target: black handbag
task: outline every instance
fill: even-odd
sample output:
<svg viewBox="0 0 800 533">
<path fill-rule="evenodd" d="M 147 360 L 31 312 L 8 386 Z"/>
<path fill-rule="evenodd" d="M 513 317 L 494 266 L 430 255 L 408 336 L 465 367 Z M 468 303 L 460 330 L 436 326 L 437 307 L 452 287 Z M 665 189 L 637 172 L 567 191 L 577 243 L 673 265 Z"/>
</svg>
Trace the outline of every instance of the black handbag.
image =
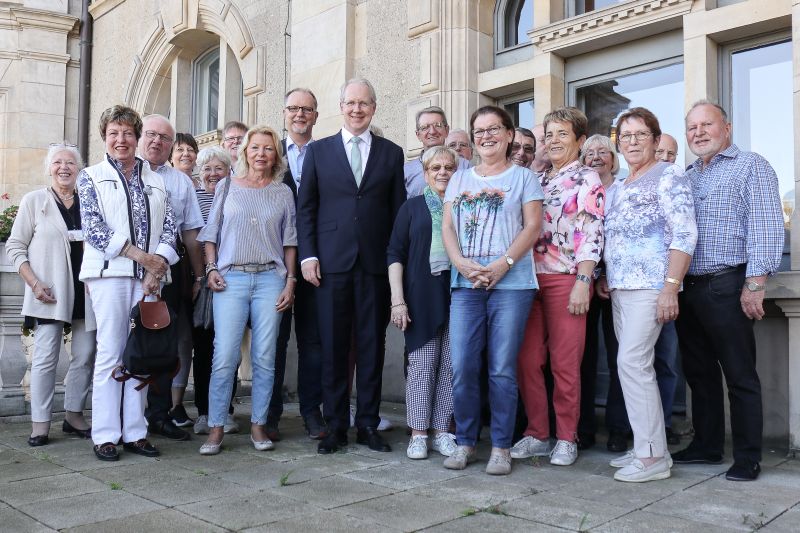
<svg viewBox="0 0 800 533">
<path fill-rule="evenodd" d="M 202 277 L 200 290 L 194 304 L 192 319 L 194 328 L 213 329 L 213 292 L 208 286 L 207 275 Z M 221 203 L 219 210 L 218 220 L 217 245 L 217 250 L 219 250 L 219 244 L 222 226 L 224 205 L 229 191 L 231 178 L 227 178 L 225 181 Z"/>
<path fill-rule="evenodd" d="M 130 327 L 128 337 L 122 358 L 122 364 L 114 369 L 112 376 L 116 381 L 123 382 L 132 378 L 141 382 L 135 389 L 140 390 L 149 384 L 154 384 L 154 377 L 168 373 L 176 374 L 180 367 L 180 362 L 177 354 L 178 342 L 176 313 L 158 296 L 156 301 L 147 302 L 142 300 L 133 307 L 130 314 Z"/>
</svg>

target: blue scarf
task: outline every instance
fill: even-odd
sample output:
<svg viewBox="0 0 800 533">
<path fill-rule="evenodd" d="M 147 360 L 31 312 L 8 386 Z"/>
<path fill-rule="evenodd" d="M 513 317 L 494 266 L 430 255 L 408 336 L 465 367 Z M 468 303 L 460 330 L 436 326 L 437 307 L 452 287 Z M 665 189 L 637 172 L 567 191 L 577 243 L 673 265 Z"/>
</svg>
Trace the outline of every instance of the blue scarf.
<svg viewBox="0 0 800 533">
<path fill-rule="evenodd" d="M 423 192 L 427 206 L 430 212 L 432 224 L 431 246 L 430 249 L 429 260 L 432 274 L 437 275 L 446 270 L 450 270 L 450 261 L 443 244 L 442 233 L 443 203 L 438 193 L 432 190 L 430 186 L 426 186 Z"/>
</svg>

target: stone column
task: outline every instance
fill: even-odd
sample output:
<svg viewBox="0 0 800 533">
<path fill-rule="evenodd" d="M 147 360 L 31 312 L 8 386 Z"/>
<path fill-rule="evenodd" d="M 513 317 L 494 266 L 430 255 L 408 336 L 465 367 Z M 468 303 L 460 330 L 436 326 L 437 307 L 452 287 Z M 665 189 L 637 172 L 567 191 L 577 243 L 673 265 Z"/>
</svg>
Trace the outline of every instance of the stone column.
<svg viewBox="0 0 800 533">
<path fill-rule="evenodd" d="M 535 124 L 541 124 L 546 114 L 552 110 L 564 105 L 565 86 L 564 59 L 553 52 L 536 52 L 534 56 L 534 82 L 535 104 Z"/>
<path fill-rule="evenodd" d="M 792 41 L 793 53 L 793 97 L 794 129 L 795 147 L 800 136 L 800 60 L 800 41 L 798 37 L 800 29 L 800 0 L 792 0 L 792 26 L 794 30 L 794 37 Z M 800 212 L 798 208 L 800 204 L 800 162 L 800 150 L 795 149 L 794 154 L 795 182 L 795 206 L 791 221 L 791 227 L 796 229 L 790 233 L 791 239 L 791 270 L 800 270 Z M 800 443 L 797 439 L 794 444 Z"/>
<path fill-rule="evenodd" d="M 20 338 L 22 322 L 21 310 L 24 291 L 23 282 L 8 260 L 5 251 L 5 244 L 0 242 L 0 416 L 19 415 L 25 413 L 25 401 L 22 381 L 27 369 L 27 364 Z"/>
<path fill-rule="evenodd" d="M 781 308 L 788 320 L 789 352 L 788 371 L 789 417 L 789 448 L 795 451 L 800 450 L 800 385 L 800 338 L 800 299 L 778 299 L 774 302 Z"/>
</svg>

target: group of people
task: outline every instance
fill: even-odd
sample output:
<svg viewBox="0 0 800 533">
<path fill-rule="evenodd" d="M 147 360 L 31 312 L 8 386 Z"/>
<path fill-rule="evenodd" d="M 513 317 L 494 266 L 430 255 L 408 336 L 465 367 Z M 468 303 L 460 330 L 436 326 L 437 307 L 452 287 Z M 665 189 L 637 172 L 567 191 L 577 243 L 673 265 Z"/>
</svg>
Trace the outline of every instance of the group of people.
<svg viewBox="0 0 800 533">
<path fill-rule="evenodd" d="M 166 118 L 115 105 L 102 114 L 99 126 L 106 153 L 100 162 L 85 169 L 75 146 L 52 144 L 44 163 L 53 184 L 25 196 L 6 249 L 27 285 L 22 314 L 37 323 L 31 376 L 32 420 L 31 447 L 48 444 L 58 350 L 65 325 L 72 325 L 72 357 L 66 380 L 64 432 L 92 439 L 99 460 L 118 460 L 119 449 L 151 457 L 160 453 L 147 439 L 148 431 L 179 441 L 190 438 L 183 426 L 208 436 L 199 453 L 219 454 L 225 434 L 239 430 L 231 409 L 245 328 L 249 327 L 252 374 L 251 442 L 256 450 L 270 450 L 278 440 L 287 349 L 293 320 L 297 342 L 299 408 L 309 437 L 318 440 L 318 453 L 331 454 L 347 444 L 350 425 L 356 426 L 356 442 L 383 453 L 391 449 L 379 430 L 386 326 L 391 323 L 405 333 L 408 458 L 425 459 L 431 449 L 443 455 L 446 469 L 463 469 L 476 460 L 476 446 L 488 406 L 491 446 L 487 474 L 510 474 L 513 460 L 548 455 L 552 464 L 570 466 L 595 439 L 594 387 L 599 329 L 603 331 L 611 377 L 606 419 L 609 450 L 624 453 L 611 461 L 617 481 L 640 482 L 669 478 L 673 463 L 722 463 L 725 431 L 722 378 L 724 372 L 730 400 L 734 463 L 726 474 L 730 480 L 754 480 L 760 472 L 762 421 L 761 394 L 755 363 L 753 321 L 763 318 L 764 282 L 778 269 L 783 243 L 783 223 L 776 175 L 766 160 L 733 145 L 725 109 L 705 100 L 692 105 L 685 118 L 687 145 L 698 158 L 685 169 L 675 164 L 679 143 L 660 129 L 658 118 L 646 108 L 634 107 L 618 116 L 611 137 L 590 133 L 586 115 L 573 106 L 554 109 L 532 130 L 516 126 L 505 109 L 485 105 L 471 114 L 468 131 L 450 130 L 445 111 L 435 106 L 418 111 L 415 122 L 422 155 L 406 163 L 403 150 L 371 128 L 378 98 L 368 79 L 352 79 L 340 88 L 341 130 L 330 137 L 313 139 L 318 103 L 311 89 L 294 88 L 285 95 L 285 139 L 269 126 L 225 125 L 221 147 L 199 149 L 191 135 L 176 132 Z M 180 371 L 138 391 L 135 382 L 114 380 L 128 333 L 130 310 L 139 300 L 160 294 L 178 313 Z M 691 394 L 694 436 L 688 448 L 669 455 L 677 343 Z M 192 323 L 192 307 L 203 283 L 213 294 L 213 328 Z M 197 418 L 192 421 L 182 403 L 192 362 Z M 92 424 L 82 416 L 90 383 L 92 390 Z M 628 176 L 617 179 L 621 156 L 627 164 Z M 524 418 L 521 438 L 514 439 L 517 418 Z M 349 405 L 354 379 L 357 395 L 353 413 Z M 627 431 L 633 434 L 633 449 L 627 450 Z"/>
</svg>

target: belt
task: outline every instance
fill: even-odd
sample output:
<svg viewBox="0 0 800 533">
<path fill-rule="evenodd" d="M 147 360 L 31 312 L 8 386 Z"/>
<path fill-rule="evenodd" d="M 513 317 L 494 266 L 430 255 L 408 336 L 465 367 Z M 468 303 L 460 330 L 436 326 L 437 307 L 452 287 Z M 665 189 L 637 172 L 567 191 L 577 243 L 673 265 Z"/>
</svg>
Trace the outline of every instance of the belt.
<svg viewBox="0 0 800 533">
<path fill-rule="evenodd" d="M 726 268 L 715 272 L 699 275 L 686 275 L 685 277 L 694 281 L 696 281 L 718 277 L 723 275 L 741 271 L 746 269 L 746 263 L 738 266 Z"/>
<path fill-rule="evenodd" d="M 275 264 L 252 264 L 234 265 L 230 265 L 230 270 L 240 271 L 248 273 L 255 273 L 273 270 L 276 268 Z"/>
</svg>

